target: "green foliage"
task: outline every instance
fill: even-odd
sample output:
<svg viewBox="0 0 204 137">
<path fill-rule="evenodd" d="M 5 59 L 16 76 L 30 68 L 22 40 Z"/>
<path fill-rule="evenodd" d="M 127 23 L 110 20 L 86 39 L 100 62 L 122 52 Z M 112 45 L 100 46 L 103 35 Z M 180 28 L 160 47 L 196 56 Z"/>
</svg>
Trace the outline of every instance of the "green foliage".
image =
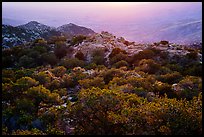
<svg viewBox="0 0 204 137">
<path fill-rule="evenodd" d="M 15 81 L 15 72 L 11 69 L 3 69 L 2 72 L 2 82 L 4 83 L 8 83 L 12 81 Z"/>
<path fill-rule="evenodd" d="M 155 55 L 155 53 L 150 49 L 146 49 L 142 51 L 141 51 L 136 54 L 133 55 L 131 61 L 131 63 L 137 65 L 140 60 L 145 59 L 152 59 Z"/>
<path fill-rule="evenodd" d="M 21 46 L 17 46 L 7 49 L 2 49 L 2 64 L 3 68 L 2 73 L 2 135 L 66 135 L 96 134 L 105 135 L 202 135 L 202 64 L 199 62 L 198 55 L 199 50 L 187 49 L 190 53 L 186 55 L 173 55 L 156 48 L 151 48 L 152 44 L 146 49 L 130 57 L 124 50 L 118 48 L 114 48 L 106 62 L 105 53 L 110 50 L 107 48 L 96 48 L 91 54 L 91 61 L 85 63 L 85 57 L 82 52 L 76 52 L 74 46 L 85 40 L 93 42 L 94 39 L 88 39 L 84 36 L 75 36 L 68 45 L 65 37 L 54 37 L 47 41 L 39 39 Z M 125 40 L 121 40 L 124 44 L 128 45 L 132 43 Z M 159 43 L 168 46 L 167 42 L 164 41 Z M 72 57 L 76 53 L 75 58 Z M 73 97 L 70 101 L 69 97 Z"/>
<path fill-rule="evenodd" d="M 56 67 L 51 70 L 50 71 L 57 77 L 62 77 L 65 73 L 67 70 L 64 66 L 59 66 L 57 67 Z"/>
<path fill-rule="evenodd" d="M 16 105 L 16 112 L 21 112 L 22 111 L 32 114 L 34 112 L 35 108 L 33 107 L 35 107 L 33 101 L 30 99 L 24 98 L 22 99 L 18 99 L 15 101 Z"/>
<path fill-rule="evenodd" d="M 46 71 L 41 71 L 43 72 L 39 72 L 36 76 L 35 74 L 35 79 L 40 82 L 40 84 L 46 85 L 46 88 L 48 86 L 51 81 L 52 74 L 48 71 L 44 72 Z"/>
<path fill-rule="evenodd" d="M 19 65 L 25 67 L 25 68 L 34 67 L 35 66 L 34 59 L 30 57 L 29 57 L 26 55 L 22 56 L 21 56 L 19 60 Z"/>
<path fill-rule="evenodd" d="M 92 54 L 91 57 L 92 55 L 92 63 L 98 65 L 103 65 L 105 62 L 105 57 L 104 59 L 105 55 L 105 50 L 103 49 L 95 49 Z"/>
<path fill-rule="evenodd" d="M 121 53 L 116 54 L 114 57 L 110 58 L 110 64 L 113 65 L 113 64 L 123 60 L 126 61 L 128 61 L 128 56 L 126 54 L 119 52 Z"/>
<path fill-rule="evenodd" d="M 104 89 L 102 90 L 98 88 L 94 88 L 86 90 L 82 90 L 79 95 L 79 99 L 74 106 L 73 106 L 69 108 L 70 112 L 67 116 L 64 117 L 69 117 L 76 120 L 73 122 L 76 124 L 75 129 L 75 134 L 98 134 L 102 135 L 117 134 L 124 134 L 126 131 L 125 125 L 128 121 L 128 118 L 125 116 L 128 116 L 129 108 L 128 106 L 129 102 L 132 106 L 136 106 L 141 103 L 140 102 L 137 98 L 136 96 L 132 95 L 125 94 L 125 93 L 113 90 L 108 90 Z"/>
<path fill-rule="evenodd" d="M 120 77 L 124 74 L 123 73 L 121 70 L 113 68 L 109 69 L 108 70 L 103 72 L 101 75 L 104 79 L 106 85 L 107 83 L 108 85 L 109 81 L 110 81 L 115 77 Z"/>
<path fill-rule="evenodd" d="M 103 88 L 105 84 L 105 83 L 102 77 L 96 77 L 92 79 L 87 79 L 79 80 L 79 83 L 82 88 L 89 88 L 96 87 Z"/>
<path fill-rule="evenodd" d="M 83 67 L 85 64 L 85 62 L 76 58 L 66 58 L 62 60 L 60 64 L 68 69 L 71 69 L 75 67 Z"/>
<path fill-rule="evenodd" d="M 144 71 L 145 73 L 154 74 L 159 71 L 159 70 L 161 67 L 162 66 L 154 61 L 155 60 L 149 59 L 143 59 L 139 62 L 139 66 L 138 66 L 140 71 Z"/>
<path fill-rule="evenodd" d="M 113 64 L 113 67 L 118 68 L 125 66 L 127 66 L 128 68 L 129 65 L 126 61 L 122 60 L 120 61 L 116 62 L 118 63 Z"/>
<path fill-rule="evenodd" d="M 63 36 L 53 36 L 48 40 L 48 44 L 55 44 L 57 42 L 62 41 L 60 42 L 65 42 L 66 40 L 67 39 Z"/>
<path fill-rule="evenodd" d="M 41 131 L 41 130 L 34 128 L 35 129 L 27 130 L 19 130 L 19 129 L 15 131 L 12 132 L 12 135 L 44 135 L 46 134 Z"/>
<path fill-rule="evenodd" d="M 56 43 L 55 46 L 56 44 L 54 51 L 54 55 L 55 53 L 56 57 L 60 59 L 64 57 L 67 53 L 67 48 L 65 44 L 66 43 L 59 41 L 61 42 L 56 42 Z"/>
<path fill-rule="evenodd" d="M 119 48 L 114 48 L 109 56 L 109 58 L 112 58 L 116 55 L 120 53 L 127 54 L 127 52 L 126 51 Z"/>
<path fill-rule="evenodd" d="M 202 82 L 201 78 L 193 76 L 187 76 L 182 80 L 178 83 L 178 85 L 179 89 L 174 92 L 178 95 L 178 98 L 185 98 L 189 100 L 193 99 L 193 97 L 198 96 L 201 91 L 202 93 L 202 84 L 201 80 Z"/>
<path fill-rule="evenodd" d="M 40 83 L 34 79 L 33 79 L 30 77 L 23 77 L 19 79 L 16 81 L 16 85 L 17 83 L 19 86 L 23 86 L 21 87 L 26 89 L 30 87 L 36 86 Z"/>
<path fill-rule="evenodd" d="M 157 79 L 162 82 L 170 84 L 178 83 L 181 79 L 182 81 L 182 75 L 178 72 L 174 72 L 172 73 L 166 73 L 168 74 L 158 76 L 158 78 Z"/>
<path fill-rule="evenodd" d="M 41 85 L 34 87 L 32 87 L 25 92 L 25 94 L 29 97 L 34 99 L 34 104 L 36 108 L 38 108 L 41 102 L 56 104 L 60 103 L 61 99 L 60 101 L 60 97 L 59 94 L 55 93 L 51 93 L 50 90 L 47 89 Z"/>
<path fill-rule="evenodd" d="M 82 42 L 84 42 L 82 41 L 86 39 L 86 36 L 82 35 L 77 35 L 79 36 L 75 36 L 71 39 L 71 43 L 70 43 L 72 46 L 77 45 Z"/>
<path fill-rule="evenodd" d="M 56 93 L 60 95 L 62 98 L 62 96 L 66 96 L 67 95 L 67 91 L 66 88 L 60 88 L 62 89 L 53 90 L 52 93 Z"/>
<path fill-rule="evenodd" d="M 42 63 L 46 65 L 46 64 L 55 65 L 57 64 L 59 60 L 57 58 L 54 53 L 45 53 L 41 55 L 41 59 Z"/>
</svg>

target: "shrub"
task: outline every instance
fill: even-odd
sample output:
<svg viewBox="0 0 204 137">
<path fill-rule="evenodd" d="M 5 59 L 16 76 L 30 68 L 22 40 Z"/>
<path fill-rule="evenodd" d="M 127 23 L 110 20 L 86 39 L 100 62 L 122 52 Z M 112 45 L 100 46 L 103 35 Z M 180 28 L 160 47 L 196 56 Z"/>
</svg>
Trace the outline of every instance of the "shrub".
<svg viewBox="0 0 204 137">
<path fill-rule="evenodd" d="M 140 104 L 140 100 L 134 95 L 130 95 L 119 91 L 111 90 L 104 89 L 102 90 L 98 88 L 91 88 L 93 89 L 82 90 L 79 94 L 79 99 L 75 104 L 75 105 L 68 108 L 69 112 L 71 112 L 67 115 L 64 115 L 64 117 L 74 119 L 73 123 L 75 126 L 74 133 L 77 134 L 107 135 L 124 134 L 129 131 L 126 130 L 131 130 L 131 129 L 127 127 L 127 124 L 130 120 L 132 107 Z"/>
<path fill-rule="evenodd" d="M 56 67 L 51 70 L 50 71 L 57 77 L 62 77 L 65 73 L 67 70 L 64 66 L 59 66 L 57 67 Z"/>
<path fill-rule="evenodd" d="M 112 69 L 108 69 L 108 70 L 103 72 L 101 75 L 104 79 L 106 85 L 107 83 L 108 85 L 109 81 L 110 81 L 115 77 L 119 77 L 123 76 L 123 72 L 120 70 L 119 69 L 111 68 Z"/>
<path fill-rule="evenodd" d="M 26 56 L 28 55 L 23 55 L 25 56 L 20 57 L 19 61 L 19 65 L 26 68 L 33 67 L 35 66 L 35 63 L 33 58 Z"/>
<path fill-rule="evenodd" d="M 44 53 L 43 55 L 42 53 L 41 60 L 43 64 L 45 64 L 56 65 L 58 62 L 58 60 L 54 53 Z"/>
<path fill-rule="evenodd" d="M 12 132 L 12 135 L 44 135 L 46 134 L 41 131 L 41 130 L 34 128 L 35 129 L 27 130 L 22 130 L 18 129 L 18 130 Z"/>
<path fill-rule="evenodd" d="M 202 93 L 202 84 L 201 80 L 202 82 L 201 78 L 193 76 L 186 76 L 185 78 L 178 83 L 179 90 L 176 90 L 175 92 L 178 96 L 178 98 L 185 98 L 189 100 L 193 99 L 194 96 L 198 96 L 201 91 Z"/>
<path fill-rule="evenodd" d="M 109 58 L 112 58 L 116 55 L 120 53 L 127 54 L 127 52 L 126 51 L 119 48 L 114 48 L 109 56 Z"/>
<path fill-rule="evenodd" d="M 66 45 L 62 42 L 57 42 L 54 50 L 54 54 L 55 54 L 57 58 L 61 59 L 62 58 L 67 54 L 67 50 Z"/>
<path fill-rule="evenodd" d="M 92 63 L 95 63 L 97 65 L 104 65 L 105 63 L 105 57 L 104 59 L 105 55 L 105 49 L 95 49 L 92 53 L 91 57 L 92 55 Z"/>
<path fill-rule="evenodd" d="M 119 53 L 114 56 L 115 57 L 110 58 L 110 64 L 113 65 L 113 64 L 123 60 L 126 61 L 128 60 L 128 56 L 127 55 L 122 53 Z"/>
<path fill-rule="evenodd" d="M 144 50 L 139 52 L 139 53 L 133 55 L 131 59 L 131 63 L 137 65 L 140 60 L 145 59 L 152 59 L 155 55 L 155 53 L 150 49 L 144 49 Z"/>
<path fill-rule="evenodd" d="M 71 44 L 70 42 L 71 46 L 77 45 L 82 42 L 84 42 L 82 41 L 86 39 L 86 36 L 82 35 L 77 35 L 79 36 L 74 36 L 71 40 Z"/>
<path fill-rule="evenodd" d="M 86 89 L 89 88 L 96 87 L 103 88 L 105 84 L 105 83 L 102 77 L 96 77 L 92 79 L 87 79 L 79 80 L 79 83 L 81 87 Z"/>
<path fill-rule="evenodd" d="M 68 69 L 71 69 L 75 67 L 83 67 L 85 64 L 85 62 L 76 58 L 69 58 L 71 59 L 66 58 L 62 60 L 60 64 Z"/>
<path fill-rule="evenodd" d="M 128 68 L 129 65 L 126 61 L 122 60 L 120 61 L 116 62 L 118 63 L 113 64 L 113 67 L 118 68 L 125 66 L 127 66 Z"/>
<path fill-rule="evenodd" d="M 178 72 L 174 72 L 172 73 L 166 73 L 168 74 L 158 76 L 158 78 L 157 79 L 162 82 L 170 84 L 178 83 L 181 79 L 182 81 L 183 76 Z"/>
<path fill-rule="evenodd" d="M 154 74 L 160 70 L 161 66 L 162 65 L 157 64 L 154 60 L 150 59 L 142 59 L 139 63 L 139 68 L 140 70 L 146 72 L 144 73 Z"/>
</svg>

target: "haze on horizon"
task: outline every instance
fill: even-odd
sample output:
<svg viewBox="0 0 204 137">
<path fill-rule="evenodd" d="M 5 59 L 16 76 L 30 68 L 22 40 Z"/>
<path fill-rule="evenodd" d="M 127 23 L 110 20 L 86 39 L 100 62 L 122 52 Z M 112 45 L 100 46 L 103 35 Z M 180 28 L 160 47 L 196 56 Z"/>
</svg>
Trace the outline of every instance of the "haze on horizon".
<svg viewBox="0 0 204 137">
<path fill-rule="evenodd" d="M 124 36 L 130 40 L 135 40 L 135 35 L 139 35 L 141 31 L 147 31 L 149 30 L 153 32 L 155 28 L 163 26 L 167 26 L 167 24 L 173 24 L 183 20 L 192 21 L 197 21 L 202 20 L 202 2 L 2 2 L 2 19 L 6 19 L 19 20 L 25 23 L 34 20 L 44 24 L 52 26 L 57 27 L 64 24 L 72 23 L 90 28 L 97 32 L 103 31 L 109 31 L 115 34 Z M 144 36 L 141 33 L 140 36 Z"/>
</svg>

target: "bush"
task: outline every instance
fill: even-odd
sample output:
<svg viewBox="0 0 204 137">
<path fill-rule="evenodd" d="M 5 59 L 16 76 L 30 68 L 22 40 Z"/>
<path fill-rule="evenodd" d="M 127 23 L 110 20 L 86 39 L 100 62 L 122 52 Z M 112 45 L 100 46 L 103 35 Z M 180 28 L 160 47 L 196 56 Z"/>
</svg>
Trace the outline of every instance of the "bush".
<svg viewBox="0 0 204 137">
<path fill-rule="evenodd" d="M 46 64 L 55 65 L 58 63 L 58 60 L 54 53 L 44 53 L 43 55 L 42 53 L 41 59 L 42 63 L 46 65 Z"/>
<path fill-rule="evenodd" d="M 60 66 L 56 67 L 50 70 L 56 77 L 62 77 L 65 73 L 67 70 L 64 66 Z"/>
<path fill-rule="evenodd" d="M 154 74 L 160 70 L 161 66 L 159 63 L 158 65 L 154 60 L 150 59 L 142 59 L 139 63 L 139 70 L 146 72 L 144 73 Z"/>
<path fill-rule="evenodd" d="M 47 135 L 40 130 L 35 128 L 34 129 L 28 130 L 17 130 L 12 132 L 12 135 Z"/>
<path fill-rule="evenodd" d="M 95 49 L 92 53 L 91 57 L 92 55 L 92 63 L 95 63 L 97 65 L 104 65 L 105 64 L 105 60 L 104 56 L 105 58 L 105 53 L 104 49 Z"/>
<path fill-rule="evenodd" d="M 141 51 L 138 53 L 133 55 L 131 59 L 131 63 L 135 65 L 137 65 L 140 60 L 145 59 L 152 59 L 155 55 L 155 53 L 150 49 L 146 49 L 142 51 Z"/>
<path fill-rule="evenodd" d="M 111 90 L 104 89 L 102 90 L 98 88 L 91 88 L 93 89 L 82 90 L 79 94 L 79 99 L 75 104 L 75 105 L 68 108 L 69 112 L 71 112 L 67 115 L 63 116 L 67 118 L 75 119 L 75 121 L 73 121 L 74 127 L 74 133 L 77 134 L 82 134 L 103 135 L 115 135 L 124 134 L 130 130 L 132 130 L 127 127 L 127 123 L 131 120 L 129 120 L 131 116 L 131 109 L 134 109 L 130 106 L 135 106 L 135 107 L 140 104 L 139 99 L 134 95 L 125 94 L 125 93 L 119 91 Z"/>
<path fill-rule="evenodd" d="M 57 42 L 54 50 L 54 54 L 55 54 L 57 58 L 61 59 L 62 58 L 67 54 L 67 50 L 66 45 L 62 42 Z"/>
<path fill-rule="evenodd" d="M 71 46 L 72 46 L 80 44 L 82 42 L 84 42 L 82 41 L 86 39 L 86 36 L 82 35 L 77 35 L 79 36 L 74 36 L 71 40 L 71 44 L 70 42 Z"/>
<path fill-rule="evenodd" d="M 189 100 L 193 99 L 194 96 L 198 96 L 201 91 L 202 93 L 202 84 L 201 80 L 202 82 L 201 78 L 193 76 L 186 76 L 185 78 L 178 83 L 178 87 L 180 87 L 176 90 L 175 91 L 175 92 L 178 96 L 178 98 L 187 98 L 185 99 Z"/>
<path fill-rule="evenodd" d="M 126 61 L 122 60 L 120 61 L 116 62 L 118 63 L 113 64 L 113 67 L 118 68 L 125 66 L 127 66 L 128 68 L 129 65 Z"/>
<path fill-rule="evenodd" d="M 20 57 L 19 61 L 19 65 L 26 68 L 33 67 L 37 64 L 34 63 L 34 59 L 30 57 L 27 56 L 27 55 L 23 55 L 25 56 Z"/>
<path fill-rule="evenodd" d="M 109 81 L 110 81 L 115 77 L 119 77 L 123 76 L 123 72 L 121 70 L 113 68 L 112 68 L 108 70 L 103 72 L 101 75 L 104 79 L 106 85 L 107 83 L 108 85 Z"/>
<path fill-rule="evenodd" d="M 71 69 L 75 67 L 83 67 L 85 64 L 85 62 L 76 58 L 72 58 L 68 59 L 70 58 L 66 58 L 62 60 L 60 64 L 68 69 Z"/>
<path fill-rule="evenodd" d="M 174 72 L 172 73 L 166 73 L 168 74 L 158 76 L 158 78 L 157 79 L 162 82 L 170 84 L 178 83 L 181 79 L 182 81 L 183 76 L 178 72 Z"/>
<path fill-rule="evenodd" d="M 119 48 L 114 48 L 109 56 L 109 58 L 113 58 L 115 56 L 120 53 L 127 54 L 127 52 L 126 51 Z"/>
<path fill-rule="evenodd" d="M 88 88 L 96 87 L 103 88 L 105 84 L 105 83 L 102 77 L 96 77 L 92 79 L 87 79 L 79 80 L 79 85 L 83 88 L 87 89 Z"/>
<path fill-rule="evenodd" d="M 128 61 L 128 56 L 127 55 L 122 53 L 119 53 L 114 56 L 115 57 L 110 58 L 110 64 L 113 65 L 113 64 L 123 60 L 126 61 Z"/>
</svg>

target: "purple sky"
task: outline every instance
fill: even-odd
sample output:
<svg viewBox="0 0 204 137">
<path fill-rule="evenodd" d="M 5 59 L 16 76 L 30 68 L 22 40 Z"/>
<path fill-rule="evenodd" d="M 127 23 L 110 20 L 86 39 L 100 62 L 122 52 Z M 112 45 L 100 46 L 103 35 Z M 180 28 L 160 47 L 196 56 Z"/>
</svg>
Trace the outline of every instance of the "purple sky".
<svg viewBox="0 0 204 137">
<path fill-rule="evenodd" d="M 198 20 L 203 18 L 201 13 L 202 9 L 202 2 L 2 2 L 2 18 L 12 19 L 24 21 L 24 23 L 34 20 L 44 24 L 52 26 L 57 27 L 64 24 L 73 23 L 83 26 L 91 28 L 97 32 L 104 30 L 111 31 L 118 34 L 123 35 L 124 31 L 123 27 L 128 30 L 137 29 L 139 23 L 141 27 L 148 28 L 148 27 L 156 24 L 161 25 L 162 22 L 168 22 L 172 23 L 175 21 L 182 19 L 193 19 Z M 140 24 L 144 24 L 143 26 Z"/>
</svg>

